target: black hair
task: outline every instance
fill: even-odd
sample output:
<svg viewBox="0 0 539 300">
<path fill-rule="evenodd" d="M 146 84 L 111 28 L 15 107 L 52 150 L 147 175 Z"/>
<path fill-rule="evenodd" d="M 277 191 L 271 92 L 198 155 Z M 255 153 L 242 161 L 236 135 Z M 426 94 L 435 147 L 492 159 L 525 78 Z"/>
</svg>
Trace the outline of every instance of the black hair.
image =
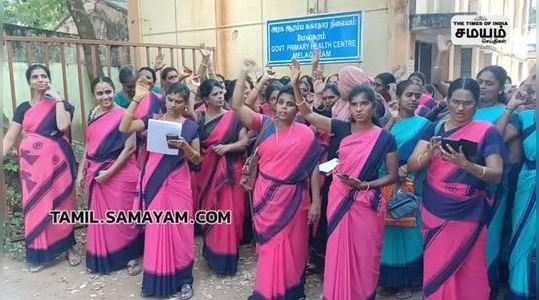
<svg viewBox="0 0 539 300">
<path fill-rule="evenodd" d="M 230 103 L 230 99 L 232 98 L 233 94 L 235 88 L 236 80 L 225 80 L 224 82 L 226 90 L 225 96 L 225 101 L 229 103 Z"/>
<path fill-rule="evenodd" d="M 308 75 L 304 75 L 300 77 L 300 83 L 305 83 L 310 87 L 308 87 L 310 92 L 312 92 L 314 91 L 313 82 L 312 78 Z"/>
<path fill-rule="evenodd" d="M 176 82 L 172 84 L 166 89 L 166 94 L 167 96 L 171 94 L 179 94 L 184 100 L 188 105 L 189 101 L 190 92 L 189 88 L 185 84 L 178 82 Z"/>
<path fill-rule="evenodd" d="M 31 64 L 27 69 L 25 73 L 25 77 L 26 77 L 28 83 L 30 83 L 30 79 L 33 71 L 37 69 L 42 69 L 46 74 L 50 81 L 51 77 L 51 76 L 49 68 L 45 65 L 41 64 Z"/>
<path fill-rule="evenodd" d="M 432 84 L 428 84 L 424 86 L 425 90 L 428 92 L 432 95 L 434 95 L 436 90 L 436 89 Z"/>
<path fill-rule="evenodd" d="M 279 91 L 285 86 L 279 81 L 273 81 L 267 86 L 264 92 L 263 97 L 265 102 L 268 102 L 271 95 L 274 91 L 279 90 Z"/>
<path fill-rule="evenodd" d="M 125 84 L 132 80 L 136 79 L 136 76 L 134 68 L 131 66 L 125 66 L 121 68 L 119 72 L 119 80 L 121 84 Z"/>
<path fill-rule="evenodd" d="M 512 85 L 512 79 L 508 74 L 506 80 L 507 81 L 508 80 Z"/>
<path fill-rule="evenodd" d="M 278 98 L 283 94 L 288 94 L 292 96 L 294 99 L 294 93 L 293 86 L 289 84 L 288 85 L 284 85 L 279 91 L 277 98 Z"/>
<path fill-rule="evenodd" d="M 95 92 L 95 88 L 98 83 L 107 83 L 111 86 L 114 91 L 115 88 L 112 79 L 106 76 L 102 76 L 95 78 L 91 83 L 91 91 L 93 95 Z"/>
<path fill-rule="evenodd" d="M 152 76 L 152 83 L 155 84 L 156 80 L 156 73 L 154 69 L 150 67 L 143 67 L 138 70 L 138 74 L 140 74 L 142 70 L 143 71 L 145 70 L 150 72 Z"/>
<path fill-rule="evenodd" d="M 476 77 L 478 79 L 482 73 L 487 72 L 491 72 L 494 76 L 500 88 L 501 93 L 498 94 L 498 101 L 502 102 L 506 100 L 504 88 L 505 83 L 508 77 L 506 70 L 502 67 L 497 65 L 492 65 L 485 67 L 481 70 L 479 72 Z"/>
<path fill-rule="evenodd" d="M 211 93 L 214 87 L 224 88 L 221 83 L 214 79 L 205 79 L 201 84 L 199 88 L 199 95 L 201 99 L 207 98 Z"/>
<path fill-rule="evenodd" d="M 278 80 L 284 85 L 285 85 L 289 84 L 291 80 L 289 76 L 283 76 Z"/>
<path fill-rule="evenodd" d="M 479 101 L 480 93 L 480 87 L 476 80 L 469 78 L 459 78 L 451 83 L 448 90 L 448 99 L 451 99 L 453 93 L 457 90 L 462 89 L 467 90 L 471 92 L 476 103 Z"/>
<path fill-rule="evenodd" d="M 417 77 L 421 79 L 422 81 L 422 85 L 425 85 L 427 83 L 425 74 L 421 72 L 417 71 L 412 73 L 411 73 L 408 78 L 409 80 L 413 77 Z"/>
<path fill-rule="evenodd" d="M 411 80 L 407 79 L 409 80 L 404 80 L 398 83 L 396 87 L 396 95 L 399 99 L 400 98 L 406 89 L 410 86 L 416 84 Z"/>
<path fill-rule="evenodd" d="M 169 73 L 174 71 L 174 72 L 178 73 L 178 70 L 176 68 L 172 67 L 165 67 L 161 72 L 160 76 L 163 81 L 167 80 L 168 75 Z"/>
<path fill-rule="evenodd" d="M 351 91 L 349 95 L 349 99 L 351 100 L 356 97 L 363 94 L 366 96 L 367 100 L 372 103 L 373 107 L 373 112 L 372 121 L 374 125 L 380 126 L 380 124 L 377 118 L 376 117 L 376 113 L 378 109 L 378 105 L 380 105 L 377 100 L 376 98 L 376 94 L 373 88 L 368 84 L 360 84 L 362 85 L 355 86 Z"/>
<path fill-rule="evenodd" d="M 476 77 L 477 79 L 483 73 L 489 71 L 487 72 L 491 72 L 494 76 L 502 90 L 504 86 L 508 76 L 506 71 L 503 67 L 496 65 L 491 65 L 486 67 L 485 67 L 481 70 L 479 72 Z"/>
<path fill-rule="evenodd" d="M 219 74 L 215 74 L 215 76 L 221 78 L 223 82 L 226 81 L 225 77 L 223 75 Z"/>
<path fill-rule="evenodd" d="M 362 85 L 355 86 L 351 91 L 349 95 L 349 99 L 352 99 L 357 96 L 361 94 L 365 94 L 368 100 L 373 103 L 376 103 L 376 96 L 375 92 L 371 86 L 367 84 L 360 84 Z"/>
<path fill-rule="evenodd" d="M 396 83 L 396 79 L 393 74 L 386 72 L 382 73 L 381 73 L 376 76 L 375 79 L 380 79 L 382 82 L 384 86 L 384 89 L 389 89 L 389 84 L 394 83 Z"/>
<path fill-rule="evenodd" d="M 325 92 L 326 90 L 330 90 L 331 92 L 339 97 L 341 97 L 340 93 L 338 89 L 337 85 L 333 84 L 326 84 L 322 92 Z"/>
</svg>

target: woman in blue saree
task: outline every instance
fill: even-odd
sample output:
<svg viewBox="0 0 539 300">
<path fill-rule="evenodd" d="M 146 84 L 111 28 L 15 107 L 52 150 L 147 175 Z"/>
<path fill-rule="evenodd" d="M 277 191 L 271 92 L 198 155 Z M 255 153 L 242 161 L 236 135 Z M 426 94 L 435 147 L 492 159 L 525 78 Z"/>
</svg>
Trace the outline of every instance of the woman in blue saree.
<svg viewBox="0 0 539 300">
<path fill-rule="evenodd" d="M 536 299 L 536 233 L 537 229 L 536 208 L 536 165 L 537 145 L 535 112 L 536 106 L 535 86 L 536 76 L 534 73 L 525 83 L 523 89 L 513 95 L 507 106 L 507 111 L 503 116 L 501 122 L 502 129 L 508 122 L 511 114 L 519 108 L 518 115 L 522 125 L 522 133 L 521 131 L 524 161 L 517 180 L 516 192 L 511 215 L 512 233 L 509 242 L 509 262 L 508 266 L 509 274 L 509 287 L 506 299 Z"/>
<path fill-rule="evenodd" d="M 417 211 L 415 227 L 402 227 L 386 224 L 381 262 L 379 285 L 385 289 L 395 291 L 399 290 L 403 293 L 411 295 L 410 291 L 402 290 L 420 288 L 422 284 L 422 259 L 423 241 L 420 230 L 419 213 Z M 396 139 L 399 157 L 399 173 L 401 181 L 408 179 L 414 181 L 415 192 L 419 194 L 421 181 L 419 177 L 407 172 L 407 161 L 417 144 L 428 128 L 432 126 L 431 122 L 425 118 L 414 114 L 419 104 L 419 100 L 422 94 L 422 87 L 410 80 L 404 80 L 397 85 L 396 94 L 398 101 L 398 113 L 386 124 L 385 129 L 390 131 Z"/>
</svg>

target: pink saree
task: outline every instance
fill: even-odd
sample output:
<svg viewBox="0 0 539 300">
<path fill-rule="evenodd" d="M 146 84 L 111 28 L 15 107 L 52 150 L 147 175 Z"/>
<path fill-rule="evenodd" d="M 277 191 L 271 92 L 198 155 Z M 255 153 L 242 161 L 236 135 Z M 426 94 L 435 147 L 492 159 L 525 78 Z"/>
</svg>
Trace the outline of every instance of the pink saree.
<svg viewBox="0 0 539 300">
<path fill-rule="evenodd" d="M 26 250 L 26 258 L 29 263 L 39 265 L 51 262 L 59 255 L 72 247 L 75 243 L 73 224 L 52 224 L 49 212 L 53 210 L 71 210 L 75 209 L 74 182 L 76 174 L 75 165 L 75 159 L 68 139 L 64 133 L 58 131 L 56 123 L 55 101 L 42 100 L 33 106 L 28 108 L 20 121 L 24 132 L 24 136 L 19 147 L 20 169 Z M 65 102 L 66 109 L 72 111 L 72 106 Z"/>
<path fill-rule="evenodd" d="M 416 109 L 415 114 L 419 116 L 426 116 L 430 111 L 436 107 L 436 103 L 432 96 L 428 94 L 422 94 L 419 100 L 419 104 L 417 108 Z"/>
<path fill-rule="evenodd" d="M 212 270 L 218 274 L 227 275 L 232 275 L 236 274 L 239 251 L 239 244 L 243 237 L 243 224 L 245 216 L 245 192 L 239 184 L 243 162 L 241 153 L 229 153 L 224 156 L 219 155 L 213 151 L 212 146 L 237 142 L 241 125 L 233 112 L 226 112 L 221 116 L 204 124 L 205 120 L 199 123 L 199 134 L 203 151 L 203 158 L 199 172 L 194 173 L 194 181 L 197 187 L 198 202 L 200 210 L 213 210 L 232 211 L 231 224 L 223 224 L 207 225 L 203 228 L 204 238 L 203 254 Z"/>
<path fill-rule="evenodd" d="M 118 172 L 105 183 L 99 183 L 94 180 L 100 171 L 110 167 L 123 149 L 128 136 L 118 131 L 119 124 L 125 112 L 123 108 L 115 108 L 93 120 L 90 120 L 87 128 L 86 137 L 87 164 L 85 182 L 88 193 L 89 209 L 93 211 L 96 219 L 105 219 L 106 211 L 127 211 L 133 209 L 133 202 L 136 198 L 139 170 L 134 155 L 126 162 Z M 94 272 L 106 274 L 125 267 L 130 260 L 141 257 L 143 248 L 143 236 L 141 230 L 134 224 L 90 224 L 87 229 L 86 258 L 87 268 Z"/>
<path fill-rule="evenodd" d="M 423 287 L 425 299 L 456 300 L 489 299 L 490 292 L 487 269 L 486 248 L 487 226 L 493 205 L 492 193 L 488 191 L 484 182 L 460 169 L 453 164 L 436 156 L 431 162 L 425 182 L 423 196 L 423 205 L 421 209 L 422 229 L 424 240 L 424 272 Z M 484 161 L 487 156 L 499 152 L 504 143 L 495 128 L 486 122 L 473 121 L 467 125 L 444 132 L 443 123 L 438 125 L 439 129 L 437 134 L 455 139 L 464 139 L 479 143 L 478 155 L 470 160 L 484 165 Z"/>
<path fill-rule="evenodd" d="M 341 300 L 374 299 L 378 280 L 384 230 L 384 201 L 380 190 L 358 191 L 350 188 L 334 175 L 330 188 L 327 213 L 328 223 L 328 239 L 326 252 L 323 295 L 325 300 Z M 375 127 L 365 132 L 352 134 L 342 140 L 339 149 L 339 158 L 340 162 L 335 171 L 367 181 L 376 179 L 387 154 L 396 150 L 396 144 L 392 135 L 380 128 Z"/>
<path fill-rule="evenodd" d="M 172 224 L 152 223 L 145 225 L 144 258 L 142 292 L 145 297 L 167 297 L 179 292 L 183 284 L 192 284 L 193 280 L 192 272 L 195 247 L 194 240 L 194 224 Z M 187 211 L 192 218 L 193 214 L 193 205 L 190 170 L 181 150 L 179 155 L 164 155 L 150 152 L 140 179 L 140 200 L 135 202 L 136 208 L 147 210 L 164 211 Z M 197 138 L 197 124 L 190 120 L 186 120 L 183 124 L 181 135 L 188 143 Z"/>
<path fill-rule="evenodd" d="M 309 188 L 309 178 L 319 159 L 320 153 L 320 147 L 311 129 L 300 123 L 294 122 L 286 132 L 277 132 L 275 123 L 269 123 L 261 134 L 261 141 L 259 147 L 259 173 L 255 183 L 253 204 L 254 210 L 255 237 L 257 244 L 257 252 L 258 256 L 255 289 L 250 299 L 296 299 L 304 297 L 304 272 L 308 257 L 308 225 L 307 221 L 310 195 Z M 263 123 L 272 121 L 265 116 L 258 115 L 251 127 L 260 132 Z"/>
</svg>

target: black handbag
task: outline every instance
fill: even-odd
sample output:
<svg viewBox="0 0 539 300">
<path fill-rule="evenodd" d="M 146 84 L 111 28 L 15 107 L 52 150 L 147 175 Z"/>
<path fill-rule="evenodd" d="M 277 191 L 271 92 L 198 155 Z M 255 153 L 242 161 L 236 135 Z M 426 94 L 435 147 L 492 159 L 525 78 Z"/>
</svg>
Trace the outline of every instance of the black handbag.
<svg viewBox="0 0 539 300">
<path fill-rule="evenodd" d="M 419 206 L 419 199 L 414 193 L 400 190 L 396 193 L 389 202 L 387 206 L 388 211 L 390 216 L 394 219 L 401 219 L 405 217 L 414 216 L 418 210 Z"/>
</svg>

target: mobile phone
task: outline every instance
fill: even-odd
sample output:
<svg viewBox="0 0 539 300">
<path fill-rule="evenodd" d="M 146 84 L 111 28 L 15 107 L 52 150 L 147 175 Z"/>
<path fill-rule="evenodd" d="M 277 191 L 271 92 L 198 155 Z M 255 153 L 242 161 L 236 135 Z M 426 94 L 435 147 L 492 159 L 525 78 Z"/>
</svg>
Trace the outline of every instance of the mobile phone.
<svg viewBox="0 0 539 300">
<path fill-rule="evenodd" d="M 462 151 L 467 159 L 468 159 L 476 155 L 478 146 L 478 144 L 474 142 L 467 140 L 463 139 L 457 140 L 447 138 L 443 138 L 441 141 L 441 145 L 442 147 L 445 151 L 449 151 L 449 146 L 455 150 L 455 151 L 459 151 L 460 148 L 462 148 Z"/>
</svg>

